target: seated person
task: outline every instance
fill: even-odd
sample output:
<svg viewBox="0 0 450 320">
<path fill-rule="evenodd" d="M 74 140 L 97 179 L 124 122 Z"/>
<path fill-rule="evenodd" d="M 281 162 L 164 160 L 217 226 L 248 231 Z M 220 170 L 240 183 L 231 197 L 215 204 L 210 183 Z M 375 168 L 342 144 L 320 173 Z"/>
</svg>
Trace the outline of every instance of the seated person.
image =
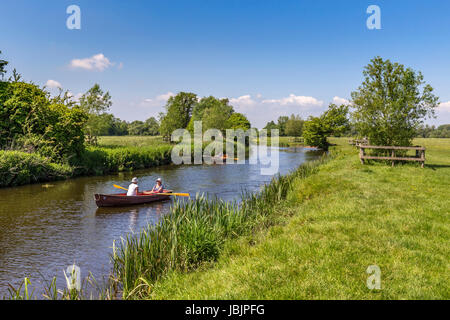
<svg viewBox="0 0 450 320">
<path fill-rule="evenodd" d="M 137 196 L 139 191 L 138 190 L 138 179 L 135 177 L 134 177 L 131 182 L 132 182 L 129 186 L 127 194 L 127 196 Z"/>
<path fill-rule="evenodd" d="M 164 189 L 164 186 L 163 186 L 161 178 L 158 178 L 156 181 L 156 185 L 153 187 L 152 192 L 153 193 L 163 193 Z"/>
</svg>

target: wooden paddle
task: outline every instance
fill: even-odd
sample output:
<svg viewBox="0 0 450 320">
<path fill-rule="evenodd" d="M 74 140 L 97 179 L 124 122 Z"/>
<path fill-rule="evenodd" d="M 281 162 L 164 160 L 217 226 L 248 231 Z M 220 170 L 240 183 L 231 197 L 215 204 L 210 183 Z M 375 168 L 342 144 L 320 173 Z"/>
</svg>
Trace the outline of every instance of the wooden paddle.
<svg viewBox="0 0 450 320">
<path fill-rule="evenodd" d="M 170 195 L 179 196 L 190 197 L 190 194 L 188 193 L 155 193 L 155 194 L 162 195 Z M 129 190 L 125 188 L 114 184 L 113 186 L 116 188 L 126 190 L 128 191 Z M 154 193 L 147 192 L 149 193 L 144 192 L 144 194 L 150 195 L 148 194 L 154 194 Z"/>
</svg>

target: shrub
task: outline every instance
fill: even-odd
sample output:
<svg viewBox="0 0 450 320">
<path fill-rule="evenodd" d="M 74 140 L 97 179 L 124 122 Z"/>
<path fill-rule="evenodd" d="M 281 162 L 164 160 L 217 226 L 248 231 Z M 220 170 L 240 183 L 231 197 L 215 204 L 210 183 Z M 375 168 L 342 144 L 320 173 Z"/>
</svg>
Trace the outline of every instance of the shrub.
<svg viewBox="0 0 450 320">
<path fill-rule="evenodd" d="M 6 187 L 15 186 L 38 182 L 43 182 L 67 178 L 72 174 L 71 168 L 67 165 L 62 165 L 50 162 L 50 160 L 36 154 L 32 154 L 16 151 L 0 151 L 0 187 Z"/>
<path fill-rule="evenodd" d="M 120 147 L 116 148 L 94 147 L 89 147 L 82 153 L 80 158 L 73 162 L 74 169 L 76 175 L 98 175 L 115 172 L 148 168 L 160 165 L 170 164 L 171 160 L 171 151 L 172 147 L 169 145 L 162 146 L 140 147 Z"/>
<path fill-rule="evenodd" d="M 83 128 L 88 117 L 85 112 L 69 103 L 60 97 L 50 100 L 48 93 L 33 84 L 21 82 L 0 82 L 0 147 L 6 147 L 15 141 L 21 149 L 37 151 L 40 155 L 51 158 L 53 161 L 66 162 L 72 158 L 80 156 L 84 148 L 84 135 Z"/>
</svg>

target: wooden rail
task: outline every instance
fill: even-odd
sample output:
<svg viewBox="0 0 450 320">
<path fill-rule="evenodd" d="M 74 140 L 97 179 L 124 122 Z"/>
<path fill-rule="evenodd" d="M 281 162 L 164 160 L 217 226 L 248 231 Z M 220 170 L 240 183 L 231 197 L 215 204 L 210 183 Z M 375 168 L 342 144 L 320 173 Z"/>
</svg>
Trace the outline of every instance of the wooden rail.
<svg viewBox="0 0 450 320">
<path fill-rule="evenodd" d="M 360 151 L 359 155 L 361 163 L 364 164 L 364 160 L 392 160 L 392 165 L 393 167 L 396 161 L 414 161 L 421 162 L 421 166 L 423 169 L 425 162 L 425 154 L 426 148 L 418 146 L 412 147 L 390 146 L 374 146 L 359 144 L 356 146 L 359 147 Z M 365 154 L 365 149 L 372 149 L 391 150 L 391 156 L 371 156 Z M 414 157 L 396 156 L 394 152 L 398 150 L 416 150 L 416 156 Z"/>
</svg>

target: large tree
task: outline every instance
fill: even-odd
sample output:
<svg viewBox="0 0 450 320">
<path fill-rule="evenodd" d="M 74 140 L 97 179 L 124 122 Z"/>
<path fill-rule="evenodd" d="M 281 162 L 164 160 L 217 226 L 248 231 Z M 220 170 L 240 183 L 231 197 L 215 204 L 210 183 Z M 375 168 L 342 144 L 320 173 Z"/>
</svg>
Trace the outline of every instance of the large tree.
<svg viewBox="0 0 450 320">
<path fill-rule="evenodd" d="M 112 104 L 111 97 L 109 92 L 104 93 L 102 89 L 100 88 L 99 84 L 95 84 L 92 88 L 89 89 L 86 93 L 81 96 L 80 100 L 80 107 L 90 114 L 101 114 L 109 110 Z"/>
<path fill-rule="evenodd" d="M 298 137 L 302 136 L 304 122 L 299 115 L 294 115 L 293 113 L 287 122 L 286 121 L 285 128 L 285 133 L 287 136 L 291 136 Z"/>
<path fill-rule="evenodd" d="M 218 99 L 212 96 L 201 98 L 201 100 L 194 106 L 192 117 L 190 122 L 188 126 L 188 130 L 193 133 L 194 127 L 194 121 L 202 121 L 202 127 L 203 131 L 210 129 L 217 129 L 223 131 L 225 134 L 225 129 L 229 128 L 227 121 L 234 112 L 234 108 L 230 105 L 228 99 Z"/>
<path fill-rule="evenodd" d="M 237 130 L 241 129 L 244 131 L 246 131 L 251 128 L 251 124 L 247 118 L 246 116 L 241 113 L 234 113 L 228 118 L 227 123 L 227 128 Z"/>
<path fill-rule="evenodd" d="M 267 130 L 267 136 L 270 137 L 271 135 L 271 130 L 279 130 L 278 126 L 273 120 L 269 122 L 268 122 L 264 128 L 263 129 Z"/>
<path fill-rule="evenodd" d="M 349 109 L 349 105 L 341 105 L 339 106 L 334 104 L 330 104 L 327 110 L 322 114 L 321 118 L 325 125 L 328 129 L 330 135 L 335 136 L 340 136 L 347 132 L 351 129 L 348 117 Z"/>
<path fill-rule="evenodd" d="M 338 106 L 334 104 L 330 104 L 328 109 L 319 117 L 311 117 L 304 123 L 303 136 L 306 144 L 327 150 L 329 145 L 326 138 L 333 135 L 337 136 L 349 130 L 350 129 L 348 117 L 348 106 L 344 105 Z"/>
<path fill-rule="evenodd" d="M 89 114 L 89 118 L 86 124 L 86 129 L 87 139 L 88 143 L 96 143 L 96 137 L 103 134 L 106 129 L 105 126 L 105 117 L 101 116 L 108 111 L 112 104 L 111 97 L 108 91 L 105 94 L 98 84 L 96 84 L 86 92 L 86 93 L 82 95 L 79 101 L 80 102 L 80 106 L 85 112 Z"/>
<path fill-rule="evenodd" d="M 160 126 L 158 122 L 154 117 L 149 117 L 145 122 L 145 128 L 144 135 L 146 135 L 155 136 L 159 134 Z"/>
<path fill-rule="evenodd" d="M 433 93 L 433 88 L 424 82 L 423 73 L 417 72 L 398 63 L 393 63 L 389 60 L 384 60 L 377 56 L 363 70 L 364 80 L 362 84 L 352 95 L 352 102 L 355 109 L 353 116 L 356 128 L 360 136 L 368 137 L 372 144 L 379 145 L 409 146 L 419 126 L 425 118 L 434 116 L 434 110 L 438 105 L 438 98 Z"/>
<path fill-rule="evenodd" d="M 279 136 L 286 136 L 286 125 L 289 119 L 289 117 L 287 116 L 280 116 L 277 121 L 277 125 L 279 130 Z"/>
<path fill-rule="evenodd" d="M 193 93 L 180 92 L 175 96 L 169 98 L 166 104 L 166 112 L 161 118 L 161 122 L 160 131 L 162 135 L 166 138 L 170 137 L 173 131 L 177 129 L 182 129 L 186 128 L 191 118 L 192 111 L 197 102 L 197 95 Z"/>
</svg>

